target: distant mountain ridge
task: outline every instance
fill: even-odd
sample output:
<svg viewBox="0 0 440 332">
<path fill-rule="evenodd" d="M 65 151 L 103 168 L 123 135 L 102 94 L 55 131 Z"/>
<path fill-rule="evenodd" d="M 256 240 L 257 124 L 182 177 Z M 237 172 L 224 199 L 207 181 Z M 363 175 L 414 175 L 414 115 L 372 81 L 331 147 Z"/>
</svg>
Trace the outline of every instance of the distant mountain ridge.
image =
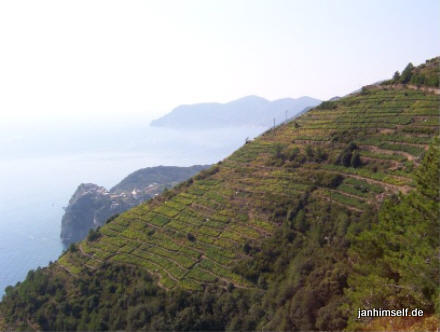
<svg viewBox="0 0 440 332">
<path fill-rule="evenodd" d="M 291 98 L 286 98 L 270 101 L 264 98 L 256 96 L 248 96 L 226 103 L 202 103 L 190 105 L 180 105 L 164 116 L 151 122 L 151 126 L 178 128 L 187 128 L 192 129 L 250 125 L 259 126 L 271 126 L 275 117 L 276 123 L 280 123 L 285 120 L 296 115 L 305 109 L 321 104 L 320 100 L 306 96 L 295 99 Z"/>
<path fill-rule="evenodd" d="M 109 190 L 101 186 L 92 183 L 80 184 L 75 192 L 72 196 L 62 218 L 61 238 L 64 243 L 68 244 L 79 241 L 85 238 L 89 231 L 103 225 L 110 217 L 123 212 L 149 199 L 162 192 L 165 188 L 169 188 L 189 178 L 205 168 L 210 167 L 207 165 L 197 165 L 188 167 L 166 166 L 149 167 L 137 170 L 126 177 L 119 183 Z"/>
</svg>

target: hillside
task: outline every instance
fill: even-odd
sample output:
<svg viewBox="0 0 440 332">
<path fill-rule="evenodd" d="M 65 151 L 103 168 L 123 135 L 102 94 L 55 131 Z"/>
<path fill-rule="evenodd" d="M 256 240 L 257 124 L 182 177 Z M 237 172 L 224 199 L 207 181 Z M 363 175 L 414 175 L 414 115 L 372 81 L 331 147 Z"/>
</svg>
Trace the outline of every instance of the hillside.
<svg viewBox="0 0 440 332">
<path fill-rule="evenodd" d="M 294 120 L 268 131 L 239 149 L 229 157 L 169 191 L 120 215 L 73 247 L 47 268 L 29 273 L 27 280 L 13 288 L 7 288 L 0 309 L 4 322 L 13 327 L 56 329 L 85 329 L 222 330 L 339 330 L 352 325 L 359 304 L 370 305 L 365 299 L 365 290 L 356 282 L 374 271 L 374 255 L 367 257 L 373 261 L 363 267 L 355 247 L 375 225 L 392 213 L 383 209 L 382 202 L 394 199 L 394 205 L 406 204 L 404 197 L 418 196 L 431 210 L 423 215 L 430 224 L 437 222 L 431 211 L 438 206 L 435 195 L 424 190 L 435 182 L 439 167 L 433 138 L 439 135 L 439 91 L 401 84 L 397 86 L 374 85 L 362 88 L 359 93 L 323 103 Z M 407 279 L 406 270 L 388 263 L 386 244 L 394 241 L 383 241 L 374 253 L 384 251 L 381 280 L 393 279 L 393 287 L 372 283 L 377 294 L 385 294 L 381 301 L 391 307 L 415 306 L 424 309 L 427 319 L 437 311 L 432 299 L 439 293 L 435 285 L 423 290 L 414 286 L 417 275 Z M 433 239 L 421 253 L 417 264 L 427 268 L 434 257 L 424 255 L 438 246 L 433 232 Z M 400 229 L 399 220 L 393 219 L 396 225 L 376 233 L 392 237 Z M 400 297 L 394 295 L 400 287 L 412 290 Z M 428 177 L 414 177 L 415 170 L 420 167 Z M 439 64 L 440 58 L 429 60 Z M 373 274 L 369 280 L 379 280 Z"/>
<path fill-rule="evenodd" d="M 302 97 L 295 99 L 287 98 L 271 101 L 255 96 L 248 96 L 226 103 L 203 103 L 191 105 L 182 105 L 175 108 L 171 112 L 160 118 L 151 122 L 152 126 L 177 128 L 198 129 L 238 126 L 258 126 L 269 127 L 273 125 L 273 119 L 275 118 L 278 124 L 286 120 L 286 112 L 288 118 L 293 117 L 305 109 L 311 107 L 318 105 L 321 101 L 310 97 Z"/>
<path fill-rule="evenodd" d="M 141 203 L 151 198 L 160 193 L 166 188 L 170 188 L 194 175 L 209 166 L 194 165 L 189 167 L 161 166 L 144 168 L 136 171 L 126 177 L 119 183 L 109 190 L 95 184 L 80 184 L 72 196 L 62 218 L 61 237 L 64 244 L 68 244 L 79 241 L 85 238 L 89 231 L 103 225 L 109 218 Z"/>
</svg>

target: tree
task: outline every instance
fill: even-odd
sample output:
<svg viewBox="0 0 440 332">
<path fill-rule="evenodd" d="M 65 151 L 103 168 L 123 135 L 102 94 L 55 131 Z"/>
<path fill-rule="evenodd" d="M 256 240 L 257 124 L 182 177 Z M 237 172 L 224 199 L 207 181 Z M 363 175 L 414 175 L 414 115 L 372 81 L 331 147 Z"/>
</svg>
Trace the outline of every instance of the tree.
<svg viewBox="0 0 440 332">
<path fill-rule="evenodd" d="M 75 244 L 73 243 L 69 245 L 68 251 L 71 251 L 69 252 L 73 253 L 77 251 L 77 248 Z"/>
<path fill-rule="evenodd" d="M 336 164 L 340 164 L 346 167 L 357 167 L 361 165 L 360 158 L 359 154 L 357 153 L 358 147 L 356 143 L 352 142 L 350 142 L 346 147 L 339 155 L 336 161 Z M 356 166 L 353 165 L 355 164 Z"/>
<path fill-rule="evenodd" d="M 283 157 L 283 150 L 284 148 L 282 144 L 280 143 L 276 143 L 274 146 L 274 154 L 275 158 L 280 159 L 284 158 Z"/>
<path fill-rule="evenodd" d="M 411 78 L 410 83 L 418 85 L 423 85 L 425 82 L 425 76 L 424 74 L 416 73 L 414 74 L 413 74 Z"/>
<path fill-rule="evenodd" d="M 321 162 L 327 159 L 328 157 L 328 153 L 324 151 L 321 147 L 318 147 L 315 152 L 316 152 L 315 159 L 317 162 Z"/>
<path fill-rule="evenodd" d="M 339 163 L 346 167 L 349 167 L 351 162 L 352 155 L 351 151 L 343 151 L 339 157 L 338 159 Z"/>
<path fill-rule="evenodd" d="M 400 75 L 399 71 L 396 71 L 393 76 L 393 81 L 398 82 L 400 79 Z"/>
<path fill-rule="evenodd" d="M 87 241 L 92 242 L 99 238 L 100 236 L 100 235 L 99 231 L 92 229 L 91 228 L 87 237 Z"/>
<path fill-rule="evenodd" d="M 404 84 L 410 82 L 412 76 L 412 72 L 414 68 L 415 67 L 411 64 L 413 63 L 409 63 L 405 68 L 402 73 L 400 78 L 400 82 Z"/>
<path fill-rule="evenodd" d="M 355 168 L 360 167 L 362 163 L 361 162 L 360 156 L 358 152 L 356 150 L 352 155 L 350 162 L 351 166 Z"/>
<path fill-rule="evenodd" d="M 380 211 L 378 222 L 372 225 L 371 229 L 363 231 L 354 240 L 350 253 L 351 258 L 354 263 L 354 273 L 349 280 L 349 288 L 346 292 L 352 303 L 352 309 L 380 307 L 389 309 L 404 307 L 415 307 L 423 309 L 428 315 L 440 311 L 438 300 L 440 289 L 437 278 L 440 274 L 439 242 L 440 234 L 440 201 L 438 184 L 440 176 L 440 150 L 438 140 L 430 147 L 420 167 L 416 172 L 416 189 L 405 196 L 399 196 L 385 202 Z"/>
<path fill-rule="evenodd" d="M 314 151 L 311 145 L 307 145 L 305 149 L 306 154 L 309 159 L 309 160 L 313 160 L 314 156 Z"/>
</svg>

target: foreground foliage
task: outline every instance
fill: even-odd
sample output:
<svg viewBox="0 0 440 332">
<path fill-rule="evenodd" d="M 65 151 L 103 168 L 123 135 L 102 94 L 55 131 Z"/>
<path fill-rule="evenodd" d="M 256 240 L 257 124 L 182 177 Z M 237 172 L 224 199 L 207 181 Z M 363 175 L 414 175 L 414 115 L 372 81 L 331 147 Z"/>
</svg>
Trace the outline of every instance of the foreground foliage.
<svg viewBox="0 0 440 332">
<path fill-rule="evenodd" d="M 380 212 L 378 221 L 372 224 L 370 229 L 364 231 L 356 238 L 350 250 L 352 258 L 355 262 L 355 272 L 350 276 L 348 294 L 353 303 L 353 309 L 360 308 L 370 309 L 379 308 L 399 309 L 403 307 L 423 309 L 425 313 L 440 313 L 439 301 L 440 287 L 438 280 L 440 273 L 440 201 L 439 190 L 440 168 L 440 148 L 437 141 L 430 149 L 426 155 L 422 164 L 416 171 L 416 189 L 407 195 L 395 197 L 384 204 Z M 350 321 L 355 325 L 355 319 Z"/>
</svg>

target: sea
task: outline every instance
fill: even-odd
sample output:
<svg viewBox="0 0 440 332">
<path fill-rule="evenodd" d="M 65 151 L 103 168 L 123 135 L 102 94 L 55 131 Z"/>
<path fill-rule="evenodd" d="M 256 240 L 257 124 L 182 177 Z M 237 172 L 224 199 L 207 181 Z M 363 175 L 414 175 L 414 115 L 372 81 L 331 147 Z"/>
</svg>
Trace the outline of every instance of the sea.
<svg viewBox="0 0 440 332">
<path fill-rule="evenodd" d="M 114 125 L 110 128 L 101 127 L 95 130 L 68 127 L 55 129 L 47 128 L 43 131 L 9 132 L 0 132 L 0 299 L 3 295 L 5 287 L 24 280 L 29 270 L 47 266 L 50 261 L 55 261 L 65 248 L 60 240 L 61 218 L 72 194 L 81 183 L 94 183 L 109 188 L 115 185 L 130 173 L 140 168 L 163 165 L 184 166 L 199 164 L 211 164 L 223 159 L 245 143 L 245 139 L 256 137 L 268 128 L 250 126 L 209 129 L 178 130 L 166 128 L 153 127 L 139 123 L 119 128 Z"/>
</svg>

